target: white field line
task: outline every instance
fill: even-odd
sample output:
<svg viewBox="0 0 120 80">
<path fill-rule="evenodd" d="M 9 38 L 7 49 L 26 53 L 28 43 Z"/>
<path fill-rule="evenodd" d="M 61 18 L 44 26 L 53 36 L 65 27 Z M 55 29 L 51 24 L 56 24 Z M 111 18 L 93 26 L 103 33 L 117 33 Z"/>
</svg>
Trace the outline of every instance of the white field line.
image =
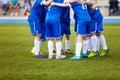
<svg viewBox="0 0 120 80">
<path fill-rule="evenodd" d="M 10 20 L 15 19 L 27 19 L 29 17 L 23 16 L 16 16 L 18 17 L 14 16 L 4 16 L 0 17 L 0 19 L 4 19 L 2 20 L 7 19 L 9 20 L 10 18 Z M 104 19 L 120 19 L 120 17 L 119 16 L 115 17 L 117 16 L 112 16 L 108 17 L 110 16 L 105 16 Z M 70 18 L 73 19 L 73 17 Z"/>
<path fill-rule="evenodd" d="M 20 19 L 24 20 L 27 20 L 28 17 L 21 17 L 23 16 L 19 17 L 10 16 L 8 17 L 0 17 L 1 20 L 7 20 L 5 19 L 9 20 L 13 20 L 15 19 L 22 20 Z"/>
<path fill-rule="evenodd" d="M 116 29 L 120 28 L 120 26 L 115 27 L 117 26 L 112 26 L 110 27 L 108 26 L 103 28 L 109 28 Z"/>
<path fill-rule="evenodd" d="M 117 26 L 107 26 L 102 28 L 114 29 L 119 29 L 120 27 L 120 26 L 115 27 Z M 9 27 L 0 27 L 0 30 L 12 30 L 10 29 L 14 30 L 13 28 Z M 25 29 L 29 29 L 25 27 L 23 27 L 19 28 L 15 29 L 15 30 L 20 29 L 18 30 L 22 29 L 24 30 Z M 28 27 L 30 26 L 28 25 L 27 25 Z M 18 23 L 18 25 L 19 25 L 19 24 Z M 9 25 L 8 24 L 8 26 L 9 26 Z M 12 26 L 12 25 L 11 24 L 11 26 Z M 16 26 L 17 26 L 17 25 L 16 24 Z M 71 27 L 72 27 L 72 26 L 71 25 Z"/>
</svg>

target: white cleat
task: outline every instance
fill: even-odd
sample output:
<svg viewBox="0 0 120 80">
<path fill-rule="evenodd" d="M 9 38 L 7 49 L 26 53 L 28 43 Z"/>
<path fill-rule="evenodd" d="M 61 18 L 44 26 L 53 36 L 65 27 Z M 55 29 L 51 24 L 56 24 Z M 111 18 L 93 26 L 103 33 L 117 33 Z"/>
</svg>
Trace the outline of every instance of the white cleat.
<svg viewBox="0 0 120 80">
<path fill-rule="evenodd" d="M 63 59 L 67 57 L 64 55 L 59 55 L 61 56 L 56 56 L 56 59 Z"/>
<path fill-rule="evenodd" d="M 54 58 L 53 55 L 49 55 L 48 59 L 53 59 Z"/>
</svg>

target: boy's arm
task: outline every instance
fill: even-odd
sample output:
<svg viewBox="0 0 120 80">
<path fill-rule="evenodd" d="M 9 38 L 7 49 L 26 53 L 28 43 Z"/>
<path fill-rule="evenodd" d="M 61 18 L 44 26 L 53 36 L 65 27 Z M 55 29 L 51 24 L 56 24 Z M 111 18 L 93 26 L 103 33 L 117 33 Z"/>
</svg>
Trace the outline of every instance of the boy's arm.
<svg viewBox="0 0 120 80">
<path fill-rule="evenodd" d="M 50 2 L 53 2 L 53 0 L 49 0 L 47 1 L 43 0 L 42 4 L 46 6 L 48 6 L 52 3 Z"/>
<path fill-rule="evenodd" d="M 79 1 L 77 0 L 65 0 L 64 3 L 73 3 Z"/>
<path fill-rule="evenodd" d="M 68 7 L 70 5 L 68 3 L 64 4 L 66 3 L 57 3 L 53 2 L 49 5 L 54 6 L 64 7 Z"/>
<path fill-rule="evenodd" d="M 100 8 L 100 5 L 94 4 L 94 5 L 96 8 Z"/>
<path fill-rule="evenodd" d="M 85 0 L 66 0 L 63 2 L 67 3 L 71 3 L 78 2 L 82 4 L 86 3 L 83 1 Z"/>
<path fill-rule="evenodd" d="M 89 5 L 89 7 L 90 5 L 93 10 L 100 7 L 101 6 L 97 5 L 91 1 L 90 0 L 86 0 L 88 1 L 85 1 L 85 4 Z"/>
</svg>

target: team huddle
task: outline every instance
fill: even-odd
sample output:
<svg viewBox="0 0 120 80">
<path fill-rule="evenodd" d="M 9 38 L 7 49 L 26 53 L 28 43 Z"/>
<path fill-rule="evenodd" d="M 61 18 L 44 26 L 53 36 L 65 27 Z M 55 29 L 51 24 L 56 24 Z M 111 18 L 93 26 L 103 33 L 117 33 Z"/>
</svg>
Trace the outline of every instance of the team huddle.
<svg viewBox="0 0 120 80">
<path fill-rule="evenodd" d="M 103 31 L 102 20 L 103 22 L 103 17 L 98 7 L 90 0 L 85 0 L 87 1 L 81 0 L 35 0 L 33 5 L 30 11 L 30 15 L 28 18 L 28 20 L 30 27 L 31 32 L 34 37 L 35 35 L 34 42 L 34 46 L 32 50 L 33 53 L 35 58 L 46 58 L 46 55 L 40 53 L 40 49 L 42 42 L 48 40 L 48 59 L 53 59 L 54 57 L 57 59 L 62 59 L 66 58 L 66 55 L 63 54 L 62 43 L 62 39 L 64 35 L 66 36 L 65 45 L 65 52 L 69 54 L 72 53 L 70 49 L 70 37 L 71 33 L 70 28 L 70 8 L 72 8 L 74 12 L 74 16 L 73 16 L 75 20 L 74 29 L 75 34 L 76 32 L 75 47 L 75 55 L 72 57 L 68 59 L 73 60 L 81 60 L 82 58 L 93 57 L 98 55 L 101 56 L 105 56 L 108 52 L 108 48 L 104 37 L 102 33 Z M 99 49 L 99 44 L 101 44 L 103 49 L 100 53 Z M 55 47 L 54 46 L 54 39 L 56 40 Z"/>
</svg>

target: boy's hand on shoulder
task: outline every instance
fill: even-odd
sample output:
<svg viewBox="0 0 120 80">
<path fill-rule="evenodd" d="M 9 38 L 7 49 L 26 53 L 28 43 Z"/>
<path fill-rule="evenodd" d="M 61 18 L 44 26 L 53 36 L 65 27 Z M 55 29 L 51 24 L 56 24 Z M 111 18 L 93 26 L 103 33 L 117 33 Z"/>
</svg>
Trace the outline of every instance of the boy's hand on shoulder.
<svg viewBox="0 0 120 80">
<path fill-rule="evenodd" d="M 44 5 L 46 5 L 46 1 L 44 0 L 39 4 Z"/>
<path fill-rule="evenodd" d="M 51 2 L 50 6 L 54 6 L 55 4 L 55 2 Z"/>
</svg>

